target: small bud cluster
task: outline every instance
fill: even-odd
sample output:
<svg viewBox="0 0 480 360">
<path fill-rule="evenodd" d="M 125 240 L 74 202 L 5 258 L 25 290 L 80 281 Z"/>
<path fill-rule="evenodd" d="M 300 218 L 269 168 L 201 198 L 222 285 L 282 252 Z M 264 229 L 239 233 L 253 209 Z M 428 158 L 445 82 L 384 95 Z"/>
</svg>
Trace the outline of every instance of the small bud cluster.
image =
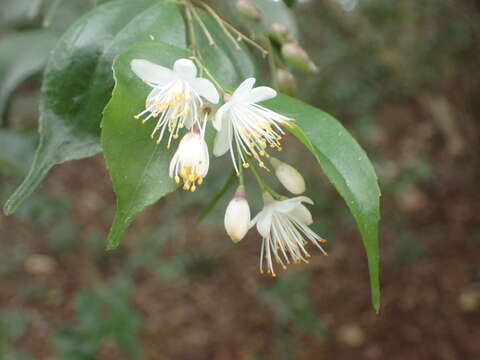
<svg viewBox="0 0 480 360">
<path fill-rule="evenodd" d="M 290 71 L 285 68 L 289 67 L 311 74 L 317 74 L 318 68 L 312 60 L 307 52 L 298 42 L 289 27 L 283 23 L 276 21 L 270 23 L 265 19 L 263 19 L 266 24 L 264 31 L 265 35 L 279 46 L 270 46 L 270 51 L 275 52 L 279 51 L 278 57 L 273 54 L 269 54 L 272 58 L 276 60 L 271 63 L 275 65 L 275 71 L 271 73 L 275 78 L 275 82 L 279 90 L 288 95 L 294 95 L 297 89 L 297 83 L 295 77 Z M 237 0 L 236 7 L 239 13 L 248 20 L 258 21 L 262 20 L 262 13 L 252 0 Z"/>
<path fill-rule="evenodd" d="M 240 242 L 245 236 L 250 228 L 256 225 L 258 231 L 262 238 L 262 244 L 260 262 L 260 272 L 265 271 L 275 277 L 274 263 L 278 264 L 285 270 L 290 263 L 309 263 L 310 255 L 304 247 L 310 242 L 318 247 L 323 254 L 327 255 L 321 245 L 325 240 L 312 231 L 309 227 L 313 222 L 312 214 L 303 203 L 314 204 L 308 197 L 300 196 L 276 201 L 268 190 L 263 193 L 264 207 L 251 221 L 250 216 L 250 208 L 246 196 L 244 186 L 239 186 L 233 198 L 228 205 L 225 214 L 224 222 L 226 231 L 234 243 Z M 292 166 L 272 157 L 270 162 L 279 181 L 288 191 L 295 195 L 303 194 L 306 189 L 305 181 L 299 171 Z"/>
</svg>

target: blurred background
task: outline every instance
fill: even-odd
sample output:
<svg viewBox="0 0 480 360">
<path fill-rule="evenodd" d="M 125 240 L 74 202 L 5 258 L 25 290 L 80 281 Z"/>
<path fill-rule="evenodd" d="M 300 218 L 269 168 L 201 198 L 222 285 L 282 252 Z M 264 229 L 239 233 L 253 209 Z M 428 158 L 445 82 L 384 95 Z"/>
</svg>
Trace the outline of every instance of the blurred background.
<svg viewBox="0 0 480 360">
<path fill-rule="evenodd" d="M 299 97 L 336 116 L 363 145 L 377 169 L 382 190 L 381 254 L 382 308 L 378 317 L 371 308 L 366 258 L 353 220 L 340 197 L 293 138 L 288 141 L 290 150 L 284 159 L 304 172 L 314 204 L 315 230 L 328 239 L 329 258 L 314 254 L 310 265 L 295 265 L 277 279 L 258 274 L 259 237 L 253 232 L 238 245 L 233 245 L 224 232 L 222 222 L 227 198 L 200 225 L 195 222 L 207 199 L 217 192 L 223 181 L 212 175 L 196 194 L 177 193 L 166 198 L 140 215 L 125 237 L 120 250 L 105 252 L 105 238 L 114 212 L 114 197 L 101 155 L 55 167 L 43 185 L 11 218 L 0 214 L 0 359 L 16 360 L 47 359 L 211 359 L 216 360 L 363 359 L 480 360 L 480 168 L 479 164 L 480 116 L 480 3 L 475 0 L 304 0 L 295 5 L 304 44 L 321 70 L 317 77 L 298 75 Z M 13 40 L 19 51 L 0 52 L 0 108 L 7 108 L 0 130 L 0 198 L 2 205 L 28 171 L 37 140 L 37 109 L 42 66 L 55 39 L 75 19 L 94 5 L 88 1 L 0 0 L 0 49 Z M 36 47 L 35 55 L 21 59 L 22 49 Z M 49 28 L 49 34 L 38 33 L 41 27 Z M 16 92 L 5 101 L 13 85 Z"/>
</svg>

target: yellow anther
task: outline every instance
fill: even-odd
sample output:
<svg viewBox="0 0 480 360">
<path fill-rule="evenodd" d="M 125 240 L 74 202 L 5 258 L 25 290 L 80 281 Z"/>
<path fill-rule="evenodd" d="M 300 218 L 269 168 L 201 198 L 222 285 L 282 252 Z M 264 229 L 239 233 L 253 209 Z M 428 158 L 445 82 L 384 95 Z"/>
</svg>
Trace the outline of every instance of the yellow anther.
<svg viewBox="0 0 480 360">
<path fill-rule="evenodd" d="M 180 183 L 180 179 L 179 176 L 175 176 L 175 181 L 178 185 Z"/>
<path fill-rule="evenodd" d="M 203 182 L 203 178 L 202 177 L 198 177 L 197 181 L 198 185 L 201 185 Z"/>
<path fill-rule="evenodd" d="M 196 188 L 195 184 L 193 184 L 190 189 L 191 192 L 195 192 Z"/>
<path fill-rule="evenodd" d="M 245 168 L 249 168 L 250 164 L 248 163 L 243 163 L 243 167 Z"/>
</svg>

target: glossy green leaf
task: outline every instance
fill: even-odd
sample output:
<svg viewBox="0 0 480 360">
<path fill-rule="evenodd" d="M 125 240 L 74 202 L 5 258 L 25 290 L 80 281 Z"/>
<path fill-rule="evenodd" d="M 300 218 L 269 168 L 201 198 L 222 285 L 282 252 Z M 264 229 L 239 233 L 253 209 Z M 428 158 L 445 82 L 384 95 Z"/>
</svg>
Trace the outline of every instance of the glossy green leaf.
<svg viewBox="0 0 480 360">
<path fill-rule="evenodd" d="M 217 22 L 207 13 L 203 11 L 198 11 L 199 15 L 215 42 L 215 46 L 211 46 L 205 33 L 198 24 L 195 28 L 196 33 L 195 38 L 196 46 L 198 50 L 200 59 L 205 65 L 217 81 L 225 88 L 230 90 L 234 89 L 245 79 L 249 77 L 255 76 L 255 68 L 249 52 L 244 43 L 239 42 L 240 50 L 235 46 L 234 41 L 230 40 Z"/>
<path fill-rule="evenodd" d="M 111 100 L 105 109 L 102 124 L 102 145 L 108 170 L 110 174 L 117 199 L 117 207 L 115 216 L 108 239 L 108 247 L 113 248 L 117 246 L 123 233 L 136 215 L 149 205 L 154 203 L 163 196 L 176 189 L 176 184 L 168 177 L 168 167 L 176 144 L 168 151 L 164 142 L 159 145 L 149 137 L 156 122 L 150 121 L 142 125 L 139 121 L 134 119 L 134 115 L 142 111 L 145 105 L 145 100 L 151 88 L 140 80 L 130 69 L 130 62 L 134 59 L 144 59 L 171 68 L 176 59 L 189 56 L 188 51 L 160 42 L 147 42 L 135 45 L 117 58 L 114 64 L 114 74 L 116 83 Z"/>
<path fill-rule="evenodd" d="M 196 222 L 201 222 L 213 211 L 219 202 L 223 197 L 234 185 L 238 183 L 238 178 L 235 172 L 233 171 L 226 181 L 224 185 L 210 201 L 198 217 Z"/>
<path fill-rule="evenodd" d="M 47 60 L 49 53 L 55 42 L 55 36 L 45 31 L 37 30 L 35 31 L 26 31 L 4 37 L 0 41 L 0 119 L 3 117 L 4 111 L 10 94 L 20 83 L 30 76 L 40 71 L 44 66 Z"/>
<path fill-rule="evenodd" d="M 273 110 L 297 119 L 297 127 L 290 130 L 312 153 L 329 179 L 343 198 L 348 206 L 356 221 L 362 236 L 364 246 L 367 254 L 370 277 L 373 307 L 378 311 L 380 304 L 378 226 L 380 217 L 379 204 L 380 192 L 374 168 L 363 150 L 356 141 L 336 119 L 320 110 L 285 95 L 280 95 L 276 99 L 266 102 L 266 106 Z"/>
<path fill-rule="evenodd" d="M 77 21 L 63 36 L 53 51 L 45 72 L 40 107 L 40 142 L 32 169 L 23 183 L 5 205 L 5 212 L 10 215 L 27 196 L 31 194 L 54 165 L 70 160 L 79 159 L 94 155 L 100 151 L 99 138 L 99 127 L 102 111 L 110 96 L 113 85 L 111 69 L 113 58 L 135 42 L 154 38 L 156 44 L 160 41 L 181 46 L 185 46 L 185 32 L 183 20 L 176 4 L 170 1 L 152 0 L 114 0 L 97 7 Z"/>
</svg>

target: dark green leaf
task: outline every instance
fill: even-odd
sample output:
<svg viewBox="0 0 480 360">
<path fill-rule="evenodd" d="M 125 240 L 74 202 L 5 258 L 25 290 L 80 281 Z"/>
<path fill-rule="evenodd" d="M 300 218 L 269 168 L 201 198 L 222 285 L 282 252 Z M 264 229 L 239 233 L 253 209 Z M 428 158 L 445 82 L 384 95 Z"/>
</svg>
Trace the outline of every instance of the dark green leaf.
<svg viewBox="0 0 480 360">
<path fill-rule="evenodd" d="M 123 233 L 136 215 L 149 205 L 153 204 L 162 197 L 176 189 L 176 184 L 168 177 L 168 167 L 174 149 L 166 150 L 165 142 L 159 145 L 149 137 L 155 124 L 152 120 L 143 125 L 132 117 L 143 109 L 145 105 L 145 100 L 151 88 L 134 75 L 130 68 L 130 62 L 135 58 L 147 60 L 171 68 L 176 59 L 189 56 L 188 51 L 160 42 L 147 42 L 135 45 L 117 58 L 114 64 L 114 73 L 116 84 L 111 100 L 105 109 L 102 125 L 102 144 L 107 165 L 112 181 L 114 190 L 117 197 L 117 207 L 115 216 L 108 240 L 108 247 L 113 248 L 117 246 Z"/>
<path fill-rule="evenodd" d="M 286 114 L 297 119 L 298 126 L 291 131 L 314 155 L 326 175 L 341 195 L 350 209 L 360 230 L 368 258 L 373 306 L 378 312 L 380 304 L 378 224 L 380 219 L 379 204 L 380 193 L 375 172 L 373 167 L 364 151 L 355 140 L 338 121 L 331 116 L 311 106 L 284 95 L 281 95 L 265 104 L 270 108 L 280 113 Z"/>
<path fill-rule="evenodd" d="M 224 185 L 219 192 L 215 195 L 202 212 L 197 218 L 197 222 L 200 222 L 206 218 L 216 206 L 218 203 L 222 198 L 238 181 L 238 177 L 237 177 L 235 172 L 232 172 L 232 173 L 227 179 Z"/>
<path fill-rule="evenodd" d="M 153 45 L 160 41 L 181 46 L 185 45 L 185 34 L 183 20 L 177 6 L 173 2 L 153 0 L 116 0 L 97 7 L 77 21 L 59 41 L 51 56 L 45 73 L 40 106 L 40 141 L 32 169 L 24 182 L 8 201 L 4 208 L 7 214 L 13 213 L 23 200 L 32 193 L 53 166 L 69 160 L 79 159 L 94 155 L 101 150 L 98 139 L 101 114 L 110 96 L 113 85 L 111 66 L 114 57 L 135 42 L 148 39 L 150 35 L 156 39 Z"/>
<path fill-rule="evenodd" d="M 289 30 L 291 34 L 294 39 L 298 39 L 298 26 L 295 18 L 292 12 L 285 3 L 281 1 L 271 0 L 256 0 L 254 1 L 257 6 L 262 12 L 262 21 L 266 29 L 268 30 L 273 22 L 277 22 L 282 24 L 286 26 Z"/>
<path fill-rule="evenodd" d="M 47 60 L 49 53 L 55 42 L 55 37 L 51 34 L 45 31 L 38 30 L 36 31 L 26 31 L 7 36 L 0 40 L 0 119 L 2 118 L 8 98 L 12 91 L 23 81 L 30 76 L 40 71 L 44 66 Z"/>
</svg>

